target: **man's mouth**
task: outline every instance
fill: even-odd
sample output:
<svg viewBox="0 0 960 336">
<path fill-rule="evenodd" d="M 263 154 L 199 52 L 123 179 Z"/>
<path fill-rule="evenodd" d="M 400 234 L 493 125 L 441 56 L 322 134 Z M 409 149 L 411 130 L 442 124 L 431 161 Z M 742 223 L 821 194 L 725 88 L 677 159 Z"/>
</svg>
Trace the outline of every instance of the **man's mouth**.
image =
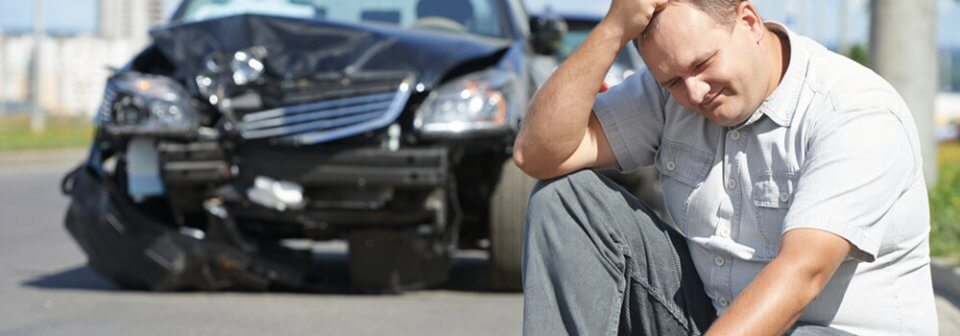
<svg viewBox="0 0 960 336">
<path fill-rule="evenodd" d="M 700 105 L 704 106 L 702 107 L 708 108 L 711 110 L 716 107 L 714 103 L 719 96 L 726 90 L 726 88 L 722 88 L 724 89 L 719 90 Z"/>
</svg>

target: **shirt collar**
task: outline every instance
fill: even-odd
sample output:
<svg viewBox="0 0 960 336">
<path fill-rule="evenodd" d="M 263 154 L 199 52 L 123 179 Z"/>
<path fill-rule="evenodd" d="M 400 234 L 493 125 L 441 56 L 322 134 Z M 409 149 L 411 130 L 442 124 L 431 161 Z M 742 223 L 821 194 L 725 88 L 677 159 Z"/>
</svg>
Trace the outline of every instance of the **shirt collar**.
<svg viewBox="0 0 960 336">
<path fill-rule="evenodd" d="M 807 72 L 808 56 L 800 37 L 778 22 L 766 22 L 765 26 L 774 33 L 784 34 L 790 47 L 790 58 L 787 70 L 779 84 L 771 95 L 767 97 L 755 113 L 741 127 L 752 123 L 759 119 L 762 115 L 766 115 L 777 124 L 783 127 L 790 126 L 799 101 L 802 85 L 806 78 Z"/>
</svg>

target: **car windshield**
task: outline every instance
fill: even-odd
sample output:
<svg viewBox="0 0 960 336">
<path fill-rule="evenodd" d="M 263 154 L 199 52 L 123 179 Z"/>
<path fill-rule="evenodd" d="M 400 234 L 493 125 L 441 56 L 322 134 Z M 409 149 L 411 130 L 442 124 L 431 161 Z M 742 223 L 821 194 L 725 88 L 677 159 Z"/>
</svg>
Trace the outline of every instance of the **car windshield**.
<svg viewBox="0 0 960 336">
<path fill-rule="evenodd" d="M 200 21 L 241 14 L 257 14 L 310 19 L 319 19 L 349 23 L 374 23 L 394 25 L 414 29 L 435 30 L 495 37 L 506 37 L 504 23 L 508 20 L 501 20 L 497 0 L 296 0 L 196 0 L 190 2 L 176 20 L 183 22 Z"/>
</svg>

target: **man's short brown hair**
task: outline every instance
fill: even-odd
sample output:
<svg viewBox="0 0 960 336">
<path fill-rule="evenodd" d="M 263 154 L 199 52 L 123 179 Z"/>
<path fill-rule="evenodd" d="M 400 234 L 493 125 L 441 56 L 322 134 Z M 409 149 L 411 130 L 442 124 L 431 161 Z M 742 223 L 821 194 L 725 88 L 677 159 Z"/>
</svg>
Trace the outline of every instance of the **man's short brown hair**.
<svg viewBox="0 0 960 336">
<path fill-rule="evenodd" d="M 748 0 L 671 0 L 674 1 L 681 1 L 690 3 L 707 14 L 717 22 L 722 25 L 731 25 L 736 19 L 737 5 Z M 659 20 L 657 20 L 658 15 L 655 14 L 652 18 L 644 32 L 639 38 L 641 40 L 646 39 L 650 32 L 655 31 Z"/>
</svg>

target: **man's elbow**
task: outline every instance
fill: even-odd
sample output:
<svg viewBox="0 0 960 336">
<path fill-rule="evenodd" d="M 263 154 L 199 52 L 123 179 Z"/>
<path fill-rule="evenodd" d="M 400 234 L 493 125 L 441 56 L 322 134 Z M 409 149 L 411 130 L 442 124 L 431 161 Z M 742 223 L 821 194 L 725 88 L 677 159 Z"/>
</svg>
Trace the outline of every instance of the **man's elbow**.
<svg viewBox="0 0 960 336">
<path fill-rule="evenodd" d="M 529 153 L 523 150 L 520 146 L 515 146 L 513 154 L 513 162 L 519 169 L 529 176 L 539 180 L 547 180 L 559 176 L 559 174 L 548 169 L 535 160 L 531 160 Z"/>
<path fill-rule="evenodd" d="M 547 180 L 559 177 L 572 171 L 565 168 L 568 162 L 575 151 L 579 142 L 562 136 L 538 134 L 533 133 L 525 128 L 518 135 L 513 146 L 513 160 L 517 167 L 530 176 L 539 180 Z"/>
</svg>

